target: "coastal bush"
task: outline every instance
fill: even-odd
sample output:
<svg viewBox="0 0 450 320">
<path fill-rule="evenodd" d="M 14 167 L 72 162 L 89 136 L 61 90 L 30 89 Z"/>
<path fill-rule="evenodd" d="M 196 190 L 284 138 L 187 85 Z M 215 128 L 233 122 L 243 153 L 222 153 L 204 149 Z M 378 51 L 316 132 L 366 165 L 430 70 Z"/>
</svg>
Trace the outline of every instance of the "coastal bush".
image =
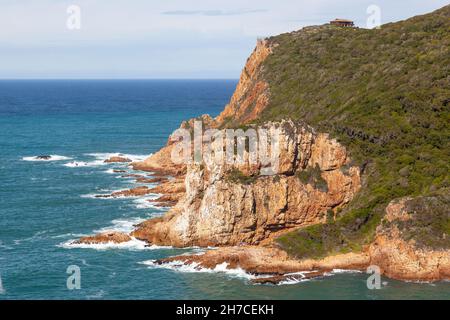
<svg viewBox="0 0 450 320">
<path fill-rule="evenodd" d="M 236 168 L 233 168 L 226 174 L 225 179 L 233 183 L 237 183 L 247 185 L 252 184 L 255 180 L 256 182 L 257 177 L 245 175 L 243 172 Z"/>
<path fill-rule="evenodd" d="M 328 192 L 328 187 L 327 183 L 323 178 L 321 175 L 321 171 L 319 165 L 318 167 L 317 163 L 315 167 L 307 167 L 305 170 L 299 171 L 296 174 L 297 178 L 304 184 L 309 184 L 313 186 L 315 188 L 320 190 L 324 192 Z"/>
</svg>

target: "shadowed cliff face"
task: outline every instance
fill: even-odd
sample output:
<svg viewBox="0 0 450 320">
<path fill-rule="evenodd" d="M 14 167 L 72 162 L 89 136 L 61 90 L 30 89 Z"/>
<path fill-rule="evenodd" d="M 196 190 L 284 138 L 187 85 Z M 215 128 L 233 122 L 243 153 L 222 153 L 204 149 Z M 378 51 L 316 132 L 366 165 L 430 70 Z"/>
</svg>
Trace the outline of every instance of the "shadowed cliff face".
<svg viewBox="0 0 450 320">
<path fill-rule="evenodd" d="M 335 210 L 349 202 L 360 187 L 359 168 L 349 166 L 350 160 L 344 147 L 324 134 L 318 134 L 310 127 L 289 121 L 275 123 L 268 123 L 262 127 L 269 130 L 280 129 L 279 143 L 280 149 L 278 174 L 270 176 L 261 176 L 261 163 L 251 166 L 247 162 L 240 165 L 216 164 L 212 167 L 194 164 L 188 165 L 185 179 L 186 195 L 166 217 L 156 220 L 151 220 L 140 225 L 133 235 L 154 244 L 181 246 L 212 246 L 235 245 L 243 243 L 255 245 L 291 228 L 318 223 L 325 221 L 327 211 Z"/>
</svg>

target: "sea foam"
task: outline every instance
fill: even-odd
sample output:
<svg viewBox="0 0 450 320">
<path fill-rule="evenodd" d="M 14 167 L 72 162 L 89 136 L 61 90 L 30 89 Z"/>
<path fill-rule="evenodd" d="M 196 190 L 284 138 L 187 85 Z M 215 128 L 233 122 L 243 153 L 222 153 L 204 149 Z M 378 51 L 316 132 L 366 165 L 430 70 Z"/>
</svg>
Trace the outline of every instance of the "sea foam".
<svg viewBox="0 0 450 320">
<path fill-rule="evenodd" d="M 170 249 L 173 247 L 168 247 L 152 245 L 149 246 L 146 242 L 137 239 L 132 237 L 131 241 L 120 243 L 116 243 L 112 242 L 95 244 L 75 243 L 76 240 L 70 240 L 60 244 L 57 246 L 67 249 L 92 249 L 101 251 L 104 250 L 118 249 L 135 251 L 140 250 L 155 250 L 166 249 Z"/>
<path fill-rule="evenodd" d="M 118 156 L 127 158 L 134 162 L 138 161 L 142 161 L 150 155 L 138 155 L 118 153 L 87 153 L 83 155 L 90 157 L 92 157 L 96 160 L 88 161 L 74 161 L 64 164 L 64 166 L 72 168 L 83 167 L 93 167 L 111 165 L 116 165 L 116 166 L 120 165 L 124 166 L 124 165 L 128 166 L 129 163 L 108 163 L 104 161 L 112 157 L 118 157 Z M 108 171 L 108 173 L 113 173 L 113 171 Z M 66 159 L 60 159 L 63 160 L 68 160 Z"/>
<path fill-rule="evenodd" d="M 98 230 L 94 230 L 94 233 L 103 233 L 109 231 L 114 231 L 118 232 L 129 233 L 133 231 L 135 226 L 136 225 L 145 221 L 146 219 L 138 217 L 135 217 L 131 218 L 121 218 L 110 221 L 112 225 L 102 228 Z"/>
<path fill-rule="evenodd" d="M 94 160 L 96 161 L 87 161 L 89 162 L 81 161 L 74 161 L 67 163 L 66 163 L 63 165 L 70 168 L 85 167 L 93 167 L 106 165 L 108 164 L 103 161 L 99 160 Z"/>
<path fill-rule="evenodd" d="M 40 156 L 33 156 L 23 157 L 22 159 L 23 161 L 42 162 L 58 161 L 69 160 L 73 158 L 59 155 L 50 155 L 50 158 L 48 159 L 42 159 L 38 157 Z"/>
<path fill-rule="evenodd" d="M 165 263 L 161 264 L 157 264 L 155 260 L 148 260 L 140 263 L 146 265 L 150 268 L 159 268 L 172 270 L 177 272 L 192 273 L 220 273 L 228 275 L 232 277 L 243 278 L 248 280 L 257 278 L 257 276 L 248 273 L 244 270 L 240 268 L 228 268 L 228 263 L 224 262 L 221 264 L 216 265 L 213 269 L 200 266 L 200 264 L 195 262 L 188 264 L 182 261 L 172 261 Z"/>
<path fill-rule="evenodd" d="M 127 158 L 133 161 L 133 162 L 142 161 L 144 160 L 151 155 L 137 155 L 133 154 L 117 153 L 87 153 L 86 156 L 90 156 L 103 161 L 108 159 L 112 157 L 122 157 Z"/>
</svg>

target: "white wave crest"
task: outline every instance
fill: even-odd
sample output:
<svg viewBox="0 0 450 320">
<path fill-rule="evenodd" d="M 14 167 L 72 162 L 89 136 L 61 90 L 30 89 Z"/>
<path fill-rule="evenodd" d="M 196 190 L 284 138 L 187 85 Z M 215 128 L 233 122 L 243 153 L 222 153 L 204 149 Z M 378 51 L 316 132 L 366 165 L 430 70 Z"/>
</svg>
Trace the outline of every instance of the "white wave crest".
<svg viewBox="0 0 450 320">
<path fill-rule="evenodd" d="M 78 238 L 83 237 L 88 235 L 86 234 L 69 233 L 64 234 L 58 235 L 57 235 L 50 237 L 54 239 L 63 238 L 69 238 L 69 237 L 71 238 L 76 237 Z"/>
<path fill-rule="evenodd" d="M 228 263 L 226 262 L 217 265 L 212 269 L 203 267 L 198 263 L 194 262 L 190 264 L 186 264 L 185 262 L 181 261 L 172 261 L 165 263 L 161 264 L 157 264 L 155 260 L 148 260 L 140 263 L 150 267 L 151 268 L 160 268 L 167 269 L 179 272 L 190 273 L 222 273 L 234 277 L 247 279 L 248 280 L 257 278 L 256 276 L 248 273 L 244 270 L 240 268 L 228 268 Z"/>
<path fill-rule="evenodd" d="M 285 274 L 285 280 L 280 281 L 277 285 L 289 285 L 296 284 L 313 280 L 315 278 L 307 278 L 305 277 L 308 273 L 315 272 L 313 271 L 305 271 L 301 272 L 297 272 L 293 273 Z M 326 273 L 322 276 L 326 276 L 327 275 Z"/>
<path fill-rule="evenodd" d="M 103 162 L 105 161 L 97 160 L 95 161 L 91 161 L 87 162 L 83 161 L 74 161 L 64 164 L 64 166 L 72 168 L 83 167 L 93 167 L 106 165 L 108 164 Z"/>
<path fill-rule="evenodd" d="M 40 156 L 33 156 L 23 157 L 22 160 L 25 161 L 41 162 L 58 161 L 69 160 L 73 158 L 59 155 L 49 155 L 51 156 L 47 159 L 48 158 L 40 158 Z"/>
<path fill-rule="evenodd" d="M 361 273 L 363 272 L 359 270 L 347 269 L 334 269 L 330 272 L 333 274 L 350 273 Z"/>
<path fill-rule="evenodd" d="M 90 156 L 103 161 L 108 159 L 112 157 L 122 157 L 127 158 L 133 161 L 133 162 L 142 161 L 149 157 L 152 154 L 148 155 L 137 155 L 133 154 L 117 153 L 89 153 L 84 155 Z"/>
<path fill-rule="evenodd" d="M 150 250 L 169 249 L 173 248 L 169 246 L 165 246 L 149 245 L 145 242 L 137 239 L 132 236 L 130 241 L 122 243 L 117 243 L 111 242 L 107 243 L 93 244 L 75 243 L 77 239 L 72 239 L 62 243 L 58 246 L 68 249 L 80 248 L 85 249 L 105 250 L 114 249 L 139 250 Z M 94 231 L 92 232 L 96 234 L 100 233 L 113 232 L 129 233 L 134 230 L 136 225 L 146 220 L 146 219 L 138 217 L 132 217 L 130 218 L 122 218 L 116 219 L 111 221 L 111 225 Z M 80 235 L 76 237 L 79 238 L 86 235 Z"/>
<path fill-rule="evenodd" d="M 98 230 L 94 230 L 94 233 L 103 233 L 109 231 L 113 231 L 125 233 L 129 233 L 133 231 L 135 229 L 135 225 L 136 225 L 145 221 L 146 219 L 138 217 L 135 217 L 131 218 L 122 218 L 116 219 L 111 221 L 112 225 L 107 227 L 102 228 Z"/>
<path fill-rule="evenodd" d="M 153 209 L 162 211 L 166 211 L 166 208 L 159 207 L 155 206 L 155 203 L 151 202 L 148 201 L 150 200 L 154 200 L 160 197 L 162 195 L 158 194 L 149 194 L 143 197 L 140 197 L 132 201 L 137 209 Z"/>
<path fill-rule="evenodd" d="M 88 153 L 83 155 L 95 158 L 95 160 L 91 161 L 74 161 L 64 164 L 64 166 L 72 168 L 87 167 L 93 167 L 111 165 L 111 164 L 104 161 L 110 158 L 118 156 L 127 158 L 134 162 L 138 161 L 142 161 L 150 155 L 138 155 L 118 153 Z M 114 165 L 128 166 L 130 163 L 124 163 L 120 164 L 115 162 Z M 108 169 L 107 173 L 114 173 L 113 170 L 109 171 Z M 66 160 L 68 159 L 63 159 Z"/>
<path fill-rule="evenodd" d="M 103 172 L 108 174 L 112 174 L 119 175 L 115 178 L 124 178 L 121 176 L 128 174 L 126 173 L 130 173 L 129 172 L 126 167 L 122 167 L 118 168 L 111 168 L 103 171 Z"/>
<path fill-rule="evenodd" d="M 111 242 L 105 243 L 93 244 L 75 243 L 76 240 L 70 240 L 60 244 L 57 246 L 67 249 L 92 249 L 101 251 L 104 250 L 118 249 L 135 251 L 142 250 L 155 250 L 166 249 L 170 249 L 173 247 L 167 247 L 152 245 L 150 246 L 145 242 L 132 237 L 131 241 L 121 243 L 117 243 Z"/>
</svg>

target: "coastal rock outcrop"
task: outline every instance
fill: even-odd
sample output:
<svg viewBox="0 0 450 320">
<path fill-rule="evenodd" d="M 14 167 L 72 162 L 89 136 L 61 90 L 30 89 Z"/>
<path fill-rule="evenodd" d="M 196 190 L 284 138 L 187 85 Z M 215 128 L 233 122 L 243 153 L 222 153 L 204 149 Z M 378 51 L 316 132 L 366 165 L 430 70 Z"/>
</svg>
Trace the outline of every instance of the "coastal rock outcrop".
<svg viewBox="0 0 450 320">
<path fill-rule="evenodd" d="M 130 236 L 124 233 L 112 231 L 110 232 L 106 232 L 91 236 L 83 237 L 73 243 L 76 244 L 96 244 L 117 243 L 115 244 L 123 243 L 127 242 L 131 240 Z"/>
<path fill-rule="evenodd" d="M 178 141 L 173 134 L 168 139 L 166 145 L 157 152 L 146 159 L 144 161 L 132 163 L 132 169 L 152 172 L 160 176 L 169 176 L 182 177 L 186 172 L 186 165 L 182 163 L 181 164 L 177 164 L 171 161 L 174 144 Z M 192 130 L 195 121 L 201 121 L 204 128 L 211 128 L 217 126 L 217 122 L 208 115 L 202 115 L 202 116 L 185 121 L 180 125 L 180 129 Z"/>
<path fill-rule="evenodd" d="M 415 214 L 426 214 L 422 212 L 415 212 L 408 208 L 408 203 L 414 200 L 411 198 L 403 198 L 391 202 L 386 209 L 386 215 L 381 225 L 377 228 L 377 232 L 375 240 L 368 248 L 368 254 L 370 257 L 370 263 L 380 267 L 382 273 L 391 278 L 404 280 L 425 281 L 434 281 L 444 279 L 450 279 L 450 251 L 444 246 L 440 249 L 433 249 L 428 246 L 418 244 L 416 239 L 409 239 L 405 233 L 410 230 L 401 230 L 405 227 L 411 228 L 411 224 L 407 224 L 413 219 Z M 438 240 L 445 241 L 446 237 L 445 233 L 436 235 Z M 433 214 L 439 214 L 439 212 L 433 212 Z M 446 209 L 448 212 L 448 205 Z"/>
<path fill-rule="evenodd" d="M 392 201 L 386 208 L 386 215 L 378 228 L 374 241 L 360 252 L 331 255 L 322 259 L 296 259 L 289 257 L 287 253 L 273 246 L 247 246 L 223 247 L 208 251 L 201 255 L 186 255 L 157 260 L 155 264 L 163 264 L 175 261 L 181 264 L 190 265 L 194 264 L 198 267 L 212 269 L 219 265 L 226 263 L 229 269 L 242 269 L 251 274 L 270 276 L 266 278 L 255 279 L 254 283 L 276 283 L 295 278 L 301 279 L 320 276 L 335 269 L 341 269 L 365 271 L 368 266 L 378 266 L 382 274 L 390 278 L 401 280 L 420 281 L 438 281 L 444 279 L 450 279 L 450 250 L 446 249 L 438 250 L 427 247 L 419 247 L 414 240 L 406 240 L 404 235 L 400 229 L 398 223 L 409 221 L 412 213 L 408 208 L 407 204 L 412 198 L 403 198 Z M 292 275 L 292 273 L 312 272 L 307 274 Z"/>
<path fill-rule="evenodd" d="M 333 256 L 318 260 L 309 259 L 299 260 L 289 257 L 287 253 L 275 247 L 255 246 L 236 246 L 234 247 L 224 247 L 210 250 L 202 254 L 177 256 L 156 260 L 156 264 L 160 264 L 169 263 L 175 261 L 182 262 L 187 265 L 196 264 L 204 268 L 213 269 L 218 265 L 226 263 L 229 269 L 233 269 L 240 268 L 251 274 L 258 275 L 284 275 L 297 272 L 312 271 L 319 271 L 326 272 L 335 269 L 344 269 L 363 270 L 369 261 L 368 256 L 364 255 L 351 253 Z"/>
<path fill-rule="evenodd" d="M 128 197 L 135 197 L 147 195 L 147 194 L 152 193 L 150 188 L 149 190 L 149 188 L 145 186 L 140 186 L 142 187 L 138 187 L 126 190 L 120 191 L 115 192 L 109 195 L 96 195 L 97 198 L 109 198 Z"/>
<path fill-rule="evenodd" d="M 106 163 L 124 163 L 131 162 L 133 161 L 125 157 L 119 156 L 113 156 L 103 161 Z"/>
<path fill-rule="evenodd" d="M 310 127 L 290 121 L 283 121 L 278 123 L 269 123 L 259 127 L 269 130 L 279 130 L 279 167 L 276 174 L 268 176 L 261 175 L 262 164 L 250 165 L 248 161 L 240 165 L 216 164 L 211 167 L 204 165 L 188 164 L 185 180 L 186 192 L 177 205 L 165 217 L 144 222 L 131 234 L 137 238 L 153 244 L 182 247 L 195 245 L 202 246 L 216 246 L 237 245 L 242 243 L 256 245 L 275 236 L 279 232 L 302 226 L 319 223 L 325 220 L 327 211 L 334 211 L 349 202 L 360 187 L 359 168 L 350 166 L 350 160 L 344 147 L 326 135 L 317 133 Z M 246 152 L 245 159 L 250 158 Z"/>
</svg>

